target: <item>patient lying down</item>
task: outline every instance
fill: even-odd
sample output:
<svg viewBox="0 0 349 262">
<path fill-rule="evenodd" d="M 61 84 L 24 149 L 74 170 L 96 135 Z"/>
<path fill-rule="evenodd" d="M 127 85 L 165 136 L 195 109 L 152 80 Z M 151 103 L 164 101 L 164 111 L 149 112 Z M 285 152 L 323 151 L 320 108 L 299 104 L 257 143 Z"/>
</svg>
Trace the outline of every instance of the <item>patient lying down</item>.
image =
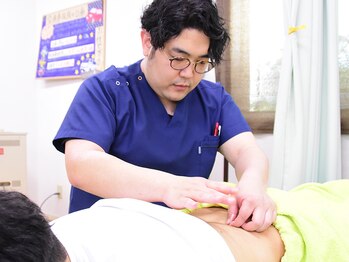
<svg viewBox="0 0 349 262">
<path fill-rule="evenodd" d="M 349 180 L 342 180 L 323 184 L 306 184 L 289 192 L 272 189 L 269 192 L 278 205 L 278 215 L 275 224 L 262 233 L 250 232 L 226 225 L 227 212 L 225 207 L 215 206 L 188 211 L 189 215 L 184 212 L 133 199 L 106 199 L 98 201 L 93 207 L 61 217 L 48 225 L 37 206 L 20 193 L 0 191 L 0 261 L 96 261 L 100 262 L 109 261 L 131 262 L 136 261 L 177 261 L 223 262 L 242 261 L 320 261 L 345 261 L 349 256 L 348 230 L 349 226 Z"/>
</svg>

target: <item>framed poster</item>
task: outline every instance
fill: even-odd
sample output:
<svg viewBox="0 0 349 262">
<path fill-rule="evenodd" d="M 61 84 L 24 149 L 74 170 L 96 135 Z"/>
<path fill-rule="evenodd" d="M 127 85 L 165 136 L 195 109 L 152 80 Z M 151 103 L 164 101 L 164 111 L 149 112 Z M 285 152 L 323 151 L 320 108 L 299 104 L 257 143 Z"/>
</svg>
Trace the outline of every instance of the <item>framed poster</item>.
<svg viewBox="0 0 349 262">
<path fill-rule="evenodd" d="M 36 73 L 36 78 L 70 78 L 79 77 L 104 70 L 105 64 L 105 0 L 98 0 L 51 13 L 43 17 L 40 39 L 40 45 Z"/>
</svg>

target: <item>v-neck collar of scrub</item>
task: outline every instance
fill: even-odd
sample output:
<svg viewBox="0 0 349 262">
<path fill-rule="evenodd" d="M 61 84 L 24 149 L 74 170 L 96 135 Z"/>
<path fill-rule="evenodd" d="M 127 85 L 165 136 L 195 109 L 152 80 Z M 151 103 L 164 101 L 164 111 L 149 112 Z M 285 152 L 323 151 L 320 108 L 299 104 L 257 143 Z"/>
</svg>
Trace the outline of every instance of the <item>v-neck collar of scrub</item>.
<svg viewBox="0 0 349 262">
<path fill-rule="evenodd" d="M 155 109 L 158 116 L 169 124 L 173 125 L 173 124 L 182 122 L 187 112 L 187 110 L 186 110 L 189 98 L 192 94 L 192 92 L 191 92 L 185 97 L 180 101 L 177 103 L 175 111 L 173 116 L 170 116 L 167 112 L 159 97 L 156 93 L 151 87 L 147 81 L 145 76 L 141 69 L 140 62 L 138 62 L 138 68 L 139 70 L 135 76 L 137 79 L 137 81 L 142 81 L 142 85 L 137 85 L 142 88 L 145 87 L 149 95 L 148 97 L 152 99 L 149 102 Z"/>
</svg>

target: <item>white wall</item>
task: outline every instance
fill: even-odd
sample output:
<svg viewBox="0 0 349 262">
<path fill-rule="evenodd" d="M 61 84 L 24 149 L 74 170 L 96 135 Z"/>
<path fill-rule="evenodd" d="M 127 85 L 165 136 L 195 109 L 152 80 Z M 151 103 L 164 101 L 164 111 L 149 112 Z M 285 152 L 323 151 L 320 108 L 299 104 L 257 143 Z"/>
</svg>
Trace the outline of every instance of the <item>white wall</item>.
<svg viewBox="0 0 349 262">
<path fill-rule="evenodd" d="M 1 55 L 0 72 L 1 83 L 0 86 L 0 129 L 6 131 L 26 132 L 28 138 L 27 147 L 30 149 L 28 157 L 28 168 L 32 173 L 36 172 L 35 156 L 36 152 L 36 145 L 34 142 L 36 139 L 37 121 L 36 112 L 36 88 L 34 76 L 35 75 L 36 53 L 37 48 L 35 39 L 36 17 L 36 8 L 34 0 L 16 0 L 14 1 L 7 1 L 2 4 L 2 14 L 0 18 L 1 25 L 0 30 L 1 39 L 0 44 Z M 29 184 L 32 190 L 34 196 L 38 189 L 36 184 L 30 179 Z"/>
<path fill-rule="evenodd" d="M 69 183 L 66 176 L 64 162 L 64 155 L 55 150 L 52 141 L 69 106 L 82 80 L 47 80 L 35 79 L 35 72 L 38 53 L 42 16 L 51 12 L 87 2 L 87 0 L 12 0 L 2 4 L 3 11 L 0 17 L 1 26 L 0 31 L 1 38 L 0 47 L 2 54 L 0 68 L 0 74 L 2 81 L 0 88 L 0 130 L 27 133 L 28 170 L 28 196 L 39 204 L 48 196 L 56 191 L 58 185 L 63 185 L 63 199 L 59 200 L 55 197 L 50 198 L 43 207 L 44 211 L 52 215 L 62 215 L 67 212 L 69 199 Z M 141 45 L 139 36 L 140 26 L 139 18 L 143 7 L 151 0 L 134 0 L 130 1 L 107 1 L 106 66 L 114 65 L 119 66 L 126 65 L 142 57 Z M 257 141 L 271 160 L 272 152 L 272 135 L 268 134 L 257 135 Z M 344 175 L 349 179 L 349 166 L 347 161 L 349 154 L 349 135 L 342 137 L 343 165 Z M 223 171 L 222 156 L 217 156 L 218 164 L 215 165 L 212 179 L 221 180 Z M 229 177 L 233 182 L 233 169 Z"/>
<path fill-rule="evenodd" d="M 57 185 L 63 185 L 63 199 L 52 198 L 43 207 L 46 212 L 53 215 L 61 215 L 66 213 L 68 208 L 70 186 L 66 176 L 64 162 L 64 155 L 55 150 L 52 144 L 52 140 L 55 135 L 66 112 L 82 80 L 36 80 L 37 95 L 38 107 L 36 113 L 38 120 L 38 147 L 39 155 L 37 156 L 38 170 L 35 178 L 40 192 L 36 197 L 30 189 L 29 193 L 38 203 L 47 196 L 56 191 Z M 143 6 L 147 1 L 139 0 L 135 1 L 107 1 L 106 44 L 106 68 L 113 64 L 117 66 L 123 66 L 142 58 L 142 53 L 139 30 L 140 26 L 139 18 L 141 14 Z M 86 0 L 67 0 L 63 1 L 45 0 L 37 0 L 37 15 L 35 24 L 37 45 L 39 45 L 39 38 L 42 16 L 51 12 L 87 2 Z"/>
</svg>

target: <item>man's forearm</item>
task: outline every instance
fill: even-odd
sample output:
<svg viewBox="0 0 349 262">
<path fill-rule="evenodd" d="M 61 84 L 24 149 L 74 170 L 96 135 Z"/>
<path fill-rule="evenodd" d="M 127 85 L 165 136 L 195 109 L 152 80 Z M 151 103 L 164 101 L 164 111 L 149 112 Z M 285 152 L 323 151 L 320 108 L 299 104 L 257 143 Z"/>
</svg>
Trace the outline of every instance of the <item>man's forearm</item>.
<svg viewBox="0 0 349 262">
<path fill-rule="evenodd" d="M 66 166 L 69 180 L 73 186 L 103 198 L 122 197 L 126 197 L 135 198 L 147 201 L 161 201 L 163 193 L 167 186 L 171 184 L 172 175 L 158 170 L 150 169 L 137 166 L 124 161 L 106 153 L 100 148 L 96 147 L 93 143 L 89 142 L 82 144 L 83 141 L 72 141 L 66 142 L 71 144 L 66 146 Z"/>
<path fill-rule="evenodd" d="M 66 166 L 69 179 L 72 185 L 85 191 L 104 198 L 117 198 L 121 197 L 134 198 L 151 202 L 163 202 L 173 208 L 193 208 L 199 202 L 232 204 L 236 199 L 232 196 L 236 191 L 222 182 L 210 181 L 204 178 L 198 177 L 184 177 L 153 169 L 140 167 L 126 162 L 120 159 L 106 153 L 97 145 L 91 142 L 82 140 L 69 140 L 66 146 Z"/>
</svg>

